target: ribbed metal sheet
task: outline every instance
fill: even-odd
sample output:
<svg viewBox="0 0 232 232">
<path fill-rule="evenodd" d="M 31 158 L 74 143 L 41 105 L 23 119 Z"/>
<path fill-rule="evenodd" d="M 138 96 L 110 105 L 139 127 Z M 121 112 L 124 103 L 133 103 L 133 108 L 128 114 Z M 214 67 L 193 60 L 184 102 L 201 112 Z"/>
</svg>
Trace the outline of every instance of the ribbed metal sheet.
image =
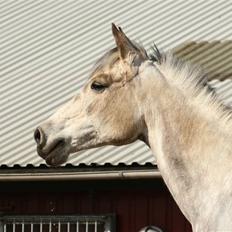
<svg viewBox="0 0 232 232">
<path fill-rule="evenodd" d="M 176 55 L 176 56 L 200 65 L 207 71 L 208 80 L 214 79 L 218 79 L 223 80 L 232 77 L 232 41 L 217 41 L 209 42 L 206 41 L 202 42 L 188 42 L 180 45 L 172 50 Z"/>
<path fill-rule="evenodd" d="M 1 95 L 0 102 L 0 164 L 12 165 L 17 164 L 24 166 L 30 163 L 36 166 L 43 162 L 36 154 L 33 139 L 33 131 L 36 125 L 48 117 L 57 107 L 74 95 L 87 79 L 91 67 L 99 56 L 114 45 L 110 30 L 112 22 L 121 25 L 130 37 L 141 42 L 148 49 L 154 41 L 160 49 L 168 50 L 188 41 L 232 40 L 232 34 L 231 24 L 232 18 L 232 1 L 192 1 L 177 0 L 173 1 L 150 0 L 144 1 L 139 0 L 129 1 L 120 0 L 96 1 L 89 0 L 63 1 L 36 1 L 32 0 L 20 1 L 0 0 L 0 91 Z M 128 146 L 115 148 L 107 147 L 91 150 L 74 155 L 70 158 L 69 162 L 75 165 L 81 162 L 88 164 L 93 163 L 103 164 L 107 162 L 116 165 L 121 162 L 130 165 L 133 161 L 142 164 L 155 161 L 154 157 L 147 148 L 139 142 Z M 213 83 L 226 101 L 231 102 L 232 86 L 231 81 L 227 80 L 222 82 L 214 81 Z"/>
</svg>

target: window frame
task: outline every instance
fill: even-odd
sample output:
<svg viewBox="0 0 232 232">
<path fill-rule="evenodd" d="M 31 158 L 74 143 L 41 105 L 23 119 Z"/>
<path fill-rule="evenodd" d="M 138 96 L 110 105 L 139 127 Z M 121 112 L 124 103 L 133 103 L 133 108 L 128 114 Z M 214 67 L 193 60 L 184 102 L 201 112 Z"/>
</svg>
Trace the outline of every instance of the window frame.
<svg viewBox="0 0 232 232">
<path fill-rule="evenodd" d="M 29 224 L 32 225 L 38 224 L 49 225 L 49 226 L 55 223 L 56 224 L 67 224 L 67 226 L 72 223 L 97 222 L 103 222 L 104 224 L 104 232 L 116 232 L 116 218 L 115 214 L 101 214 L 97 215 L 89 214 L 69 214 L 71 215 L 65 214 L 50 215 L 48 214 L 34 214 L 30 215 L 26 214 L 18 215 L 20 214 L 3 214 L 5 215 L 0 215 L 0 232 L 9 232 L 4 228 L 6 228 L 6 224 L 11 224 L 12 222 L 13 227 L 17 224 L 24 225 L 24 226 Z M 69 232 L 67 228 L 66 230 L 68 232 Z"/>
</svg>

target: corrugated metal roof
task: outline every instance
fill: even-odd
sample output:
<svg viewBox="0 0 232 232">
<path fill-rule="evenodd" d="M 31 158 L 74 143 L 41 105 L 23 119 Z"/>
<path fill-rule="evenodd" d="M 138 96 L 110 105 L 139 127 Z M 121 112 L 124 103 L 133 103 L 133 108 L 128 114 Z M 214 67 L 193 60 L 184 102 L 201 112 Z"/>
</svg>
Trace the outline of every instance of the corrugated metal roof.
<svg viewBox="0 0 232 232">
<path fill-rule="evenodd" d="M 209 42 L 206 41 L 202 42 L 188 42 L 181 45 L 173 49 L 175 54 L 179 57 L 183 58 L 187 60 L 200 65 L 207 71 L 207 75 L 209 80 L 214 79 L 218 79 L 223 80 L 232 77 L 232 41 L 226 41 L 222 42 L 218 41 Z"/>
<path fill-rule="evenodd" d="M 0 91 L 1 95 L 0 104 L 0 164 L 12 165 L 17 164 L 24 166 L 29 163 L 36 166 L 44 162 L 36 155 L 33 137 L 33 131 L 36 125 L 48 117 L 56 108 L 75 94 L 85 81 L 92 66 L 99 56 L 114 45 L 110 30 L 111 22 L 121 25 L 130 37 L 141 42 L 147 49 L 154 42 L 162 49 L 167 50 L 189 41 L 232 40 L 232 34 L 231 24 L 232 18 L 232 6 L 231 1 L 196 1 L 192 0 L 188 1 L 181 0 L 171 1 L 151 0 L 143 1 L 139 0 L 129 1 L 120 0 L 96 1 L 89 0 L 81 1 L 11 1 L 0 0 L 0 76 L 1 80 Z M 81 162 L 88 164 L 93 163 L 103 164 L 107 162 L 116 165 L 121 162 L 130 165 L 133 161 L 142 164 L 149 162 L 155 162 L 154 156 L 140 141 L 130 145 L 116 148 L 111 146 L 87 151 L 71 156 L 69 162 L 75 165 Z M 211 83 L 217 87 L 225 101 L 231 102 L 232 84 L 230 80 L 220 82 L 215 80 Z M 225 61 L 224 55 L 222 60 L 216 61 L 224 65 Z"/>
</svg>

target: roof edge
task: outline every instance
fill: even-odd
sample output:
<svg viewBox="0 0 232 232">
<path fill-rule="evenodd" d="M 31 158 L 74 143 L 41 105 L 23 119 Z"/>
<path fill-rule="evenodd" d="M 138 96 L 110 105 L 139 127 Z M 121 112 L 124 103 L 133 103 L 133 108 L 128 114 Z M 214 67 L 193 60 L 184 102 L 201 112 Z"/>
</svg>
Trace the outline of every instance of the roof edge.
<svg viewBox="0 0 232 232">
<path fill-rule="evenodd" d="M 158 169 L 154 170 L 149 170 L 143 169 L 145 170 L 131 170 L 111 171 L 107 171 L 85 172 L 67 172 L 39 173 L 40 172 L 34 173 L 0 173 L 0 182 L 13 181 L 11 182 L 20 181 L 54 181 L 77 180 L 127 180 L 132 179 L 130 180 L 141 179 L 152 179 L 161 178 L 161 175 Z"/>
</svg>

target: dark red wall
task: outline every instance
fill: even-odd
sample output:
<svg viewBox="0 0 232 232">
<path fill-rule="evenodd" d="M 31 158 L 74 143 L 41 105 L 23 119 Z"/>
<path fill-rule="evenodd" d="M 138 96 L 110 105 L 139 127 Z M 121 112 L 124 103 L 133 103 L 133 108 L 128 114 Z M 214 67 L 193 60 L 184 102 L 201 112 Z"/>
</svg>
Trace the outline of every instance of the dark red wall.
<svg viewBox="0 0 232 232">
<path fill-rule="evenodd" d="M 151 181 L 123 181 L 79 182 L 33 183 L 10 183 L 0 184 L 1 188 L 0 199 L 0 211 L 7 213 L 24 214 L 101 214 L 116 213 L 116 226 L 118 232 L 136 232 L 143 227 L 147 225 L 154 225 L 160 227 L 165 232 L 190 232 L 191 228 L 189 224 L 181 213 L 161 180 L 153 180 Z"/>
</svg>

